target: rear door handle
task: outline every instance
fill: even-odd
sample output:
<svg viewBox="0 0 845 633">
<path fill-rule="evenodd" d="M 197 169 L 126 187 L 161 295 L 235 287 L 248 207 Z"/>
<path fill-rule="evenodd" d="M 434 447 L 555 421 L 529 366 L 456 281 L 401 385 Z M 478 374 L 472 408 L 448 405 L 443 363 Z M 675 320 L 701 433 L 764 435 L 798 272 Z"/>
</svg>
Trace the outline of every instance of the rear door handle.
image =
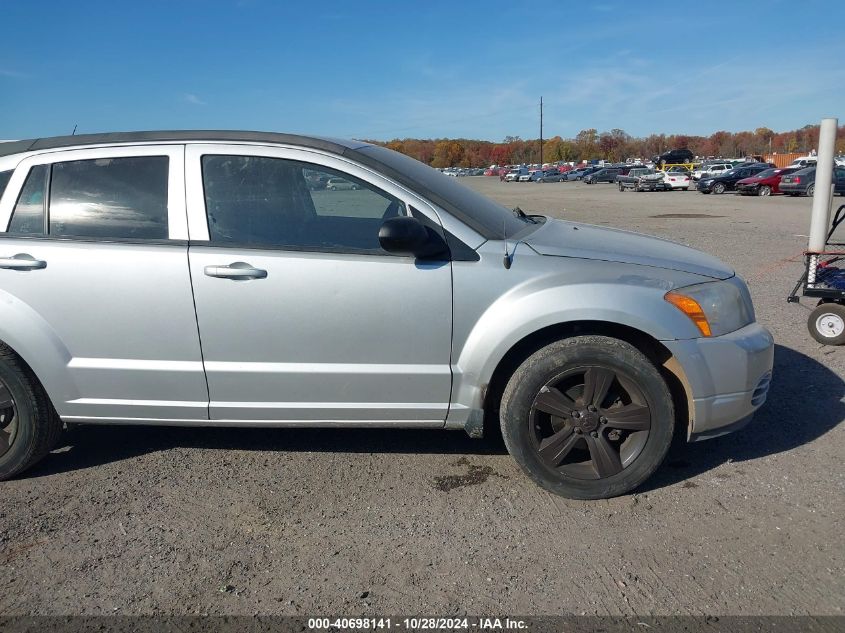
<svg viewBox="0 0 845 633">
<path fill-rule="evenodd" d="M 41 260 L 37 260 L 30 255 L 25 253 L 20 253 L 10 257 L 0 257 L 0 269 L 23 270 L 36 270 L 46 268 L 48 262 Z"/>
<path fill-rule="evenodd" d="M 249 264 L 244 262 L 236 262 L 231 264 L 222 266 L 205 266 L 204 271 L 205 275 L 217 278 L 224 278 L 236 280 L 262 279 L 267 277 L 267 271 L 253 267 Z"/>
</svg>

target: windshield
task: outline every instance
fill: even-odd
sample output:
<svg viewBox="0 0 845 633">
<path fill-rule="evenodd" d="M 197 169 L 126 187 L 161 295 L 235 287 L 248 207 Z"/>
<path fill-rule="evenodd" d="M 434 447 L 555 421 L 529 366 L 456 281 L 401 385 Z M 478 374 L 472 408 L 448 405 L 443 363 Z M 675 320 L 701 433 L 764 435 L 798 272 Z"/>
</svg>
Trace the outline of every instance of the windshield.
<svg viewBox="0 0 845 633">
<path fill-rule="evenodd" d="M 767 178 L 775 175 L 780 172 L 776 169 L 768 169 L 754 175 L 754 177 L 764 179 L 762 178 Z"/>
<path fill-rule="evenodd" d="M 377 146 L 365 146 L 358 149 L 353 153 L 365 164 L 376 163 L 371 166 L 423 196 L 469 226 L 488 239 L 501 239 L 505 236 L 509 237 L 521 231 L 536 220 L 529 217 L 520 217 L 511 210 L 478 193 L 466 186 L 417 160 L 395 151 Z"/>
</svg>

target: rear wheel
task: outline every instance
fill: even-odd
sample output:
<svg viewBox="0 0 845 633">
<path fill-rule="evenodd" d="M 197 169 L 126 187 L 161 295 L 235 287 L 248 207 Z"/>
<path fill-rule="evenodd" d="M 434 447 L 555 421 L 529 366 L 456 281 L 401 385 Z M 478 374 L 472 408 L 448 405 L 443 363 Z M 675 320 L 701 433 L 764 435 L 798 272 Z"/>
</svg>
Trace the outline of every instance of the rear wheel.
<svg viewBox="0 0 845 633">
<path fill-rule="evenodd" d="M 40 460 L 55 446 L 61 431 L 61 423 L 41 386 L 30 371 L 14 352 L 0 343 L 0 480 L 8 479 L 28 468 Z"/>
<path fill-rule="evenodd" d="M 580 336 L 550 344 L 530 356 L 514 373 L 504 391 L 501 404 L 502 433 L 508 450 L 527 474 L 542 487 L 561 496 L 580 499 L 608 498 L 631 491 L 647 479 L 661 463 L 670 445 L 674 424 L 674 409 L 669 391 L 657 368 L 638 350 L 624 341 L 602 336 Z"/>
<path fill-rule="evenodd" d="M 814 182 L 807 187 L 806 191 L 806 195 L 812 197 L 814 194 L 815 187 Z"/>
<path fill-rule="evenodd" d="M 765 185 L 758 188 L 758 195 L 761 196 L 770 196 L 771 194 L 771 187 Z"/>
<path fill-rule="evenodd" d="M 827 345 L 840 345 L 845 344 L 845 306 L 834 303 L 823 303 L 815 308 L 808 318 L 808 329 L 812 337 L 818 342 Z"/>
</svg>

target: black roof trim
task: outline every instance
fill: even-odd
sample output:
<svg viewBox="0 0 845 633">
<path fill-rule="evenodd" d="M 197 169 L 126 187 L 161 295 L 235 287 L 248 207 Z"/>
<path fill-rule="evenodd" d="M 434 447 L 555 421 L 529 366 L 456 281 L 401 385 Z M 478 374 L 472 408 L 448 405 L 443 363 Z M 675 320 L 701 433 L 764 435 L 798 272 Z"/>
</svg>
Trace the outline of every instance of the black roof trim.
<svg viewBox="0 0 845 633">
<path fill-rule="evenodd" d="M 355 150 L 369 145 L 363 142 L 280 133 L 249 131 L 221 131 L 191 130 L 189 131 L 148 131 L 90 134 L 43 138 L 0 143 L 0 156 L 6 156 L 29 151 L 56 149 L 92 145 L 154 142 L 187 142 L 194 141 L 247 142 L 285 144 L 318 149 L 337 154 L 343 154 L 348 150 Z"/>
</svg>

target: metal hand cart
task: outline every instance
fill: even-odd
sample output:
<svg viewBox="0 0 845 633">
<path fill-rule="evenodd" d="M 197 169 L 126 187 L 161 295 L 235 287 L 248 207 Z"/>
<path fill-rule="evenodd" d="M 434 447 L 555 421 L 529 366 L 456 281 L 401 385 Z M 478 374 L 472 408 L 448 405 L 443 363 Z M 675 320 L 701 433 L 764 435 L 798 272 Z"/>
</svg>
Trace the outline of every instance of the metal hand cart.
<svg viewBox="0 0 845 633">
<path fill-rule="evenodd" d="M 808 328 L 811 335 L 818 342 L 827 345 L 845 345 L 845 243 L 830 241 L 838 226 L 845 220 L 845 204 L 837 209 L 822 252 L 805 252 L 805 271 L 786 300 L 790 303 L 800 303 L 799 288 L 803 297 L 818 299 L 817 307 L 812 310 L 808 318 Z"/>
</svg>

